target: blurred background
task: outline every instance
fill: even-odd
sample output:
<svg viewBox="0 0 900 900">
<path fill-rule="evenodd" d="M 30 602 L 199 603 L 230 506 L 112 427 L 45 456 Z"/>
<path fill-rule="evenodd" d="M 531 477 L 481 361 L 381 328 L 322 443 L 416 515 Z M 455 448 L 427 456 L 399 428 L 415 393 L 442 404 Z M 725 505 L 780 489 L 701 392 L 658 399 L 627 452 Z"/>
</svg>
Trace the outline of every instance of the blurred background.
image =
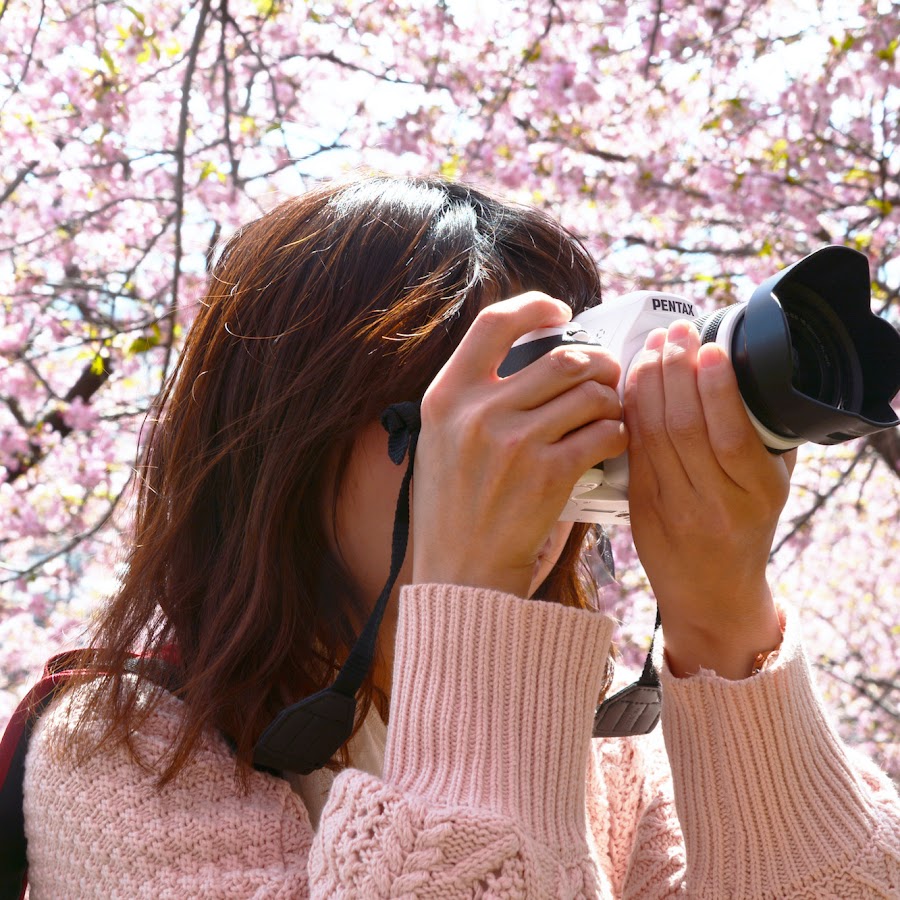
<svg viewBox="0 0 900 900">
<path fill-rule="evenodd" d="M 874 309 L 896 326 L 900 320 L 900 4 L 894 0 L 690 0 L 152 0 L 0 0 L 0 727 L 52 652 L 78 642 L 94 607 L 118 584 L 128 521 L 129 485 L 142 419 L 176 357 L 218 242 L 284 198 L 324 179 L 362 168 L 399 173 L 440 173 L 543 208 L 583 239 L 605 275 L 605 297 L 650 286 L 681 294 L 706 310 L 747 298 L 755 283 L 828 242 L 863 250 L 870 260 Z M 800 611 L 818 684 L 845 740 L 860 747 L 900 780 L 900 437 L 894 430 L 833 448 L 805 445 L 773 552 L 771 572 L 777 595 Z M 611 531 L 619 582 L 604 589 L 603 602 L 618 618 L 622 664 L 637 664 L 649 643 L 654 604 L 625 525 Z"/>
</svg>

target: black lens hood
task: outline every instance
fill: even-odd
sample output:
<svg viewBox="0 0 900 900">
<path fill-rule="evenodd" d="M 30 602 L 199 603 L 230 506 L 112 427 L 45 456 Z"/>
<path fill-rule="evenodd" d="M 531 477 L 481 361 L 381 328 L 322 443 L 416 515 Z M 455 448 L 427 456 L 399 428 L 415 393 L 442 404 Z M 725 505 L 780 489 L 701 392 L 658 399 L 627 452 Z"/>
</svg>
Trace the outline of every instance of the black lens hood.
<svg viewBox="0 0 900 900">
<path fill-rule="evenodd" d="M 869 266 L 865 255 L 850 248 L 830 245 L 812 253 L 758 285 L 733 332 L 731 354 L 743 398 L 753 414 L 771 430 L 786 437 L 826 444 L 838 443 L 897 425 L 899 419 L 889 404 L 900 388 L 900 335 L 892 325 L 871 311 Z M 825 304 L 836 315 L 851 344 L 853 402 L 832 405 L 798 391 L 792 381 L 793 363 L 792 339 L 788 319 L 794 309 L 809 308 L 810 303 Z"/>
</svg>

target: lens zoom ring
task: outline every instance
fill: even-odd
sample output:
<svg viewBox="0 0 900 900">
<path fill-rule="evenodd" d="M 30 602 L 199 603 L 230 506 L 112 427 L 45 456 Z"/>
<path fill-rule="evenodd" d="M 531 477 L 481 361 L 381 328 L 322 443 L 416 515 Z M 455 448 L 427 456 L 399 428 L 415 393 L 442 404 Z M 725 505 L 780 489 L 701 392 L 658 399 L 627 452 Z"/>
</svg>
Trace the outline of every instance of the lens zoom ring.
<svg viewBox="0 0 900 900">
<path fill-rule="evenodd" d="M 697 322 L 700 332 L 701 344 L 715 341 L 720 325 L 731 307 L 724 307 L 713 313 L 703 317 Z"/>
</svg>

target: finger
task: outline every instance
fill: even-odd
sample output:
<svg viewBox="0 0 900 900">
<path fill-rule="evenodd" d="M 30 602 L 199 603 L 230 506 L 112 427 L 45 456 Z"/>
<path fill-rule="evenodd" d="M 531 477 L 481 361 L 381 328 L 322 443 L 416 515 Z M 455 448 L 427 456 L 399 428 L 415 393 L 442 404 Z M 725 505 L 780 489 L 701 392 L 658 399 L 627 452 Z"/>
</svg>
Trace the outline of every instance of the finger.
<svg viewBox="0 0 900 900">
<path fill-rule="evenodd" d="M 555 348 L 524 368 L 504 378 L 503 387 L 505 400 L 511 407 L 526 410 L 536 409 L 578 385 L 589 381 L 616 388 L 621 374 L 621 366 L 615 358 L 598 345 L 564 345 Z"/>
<path fill-rule="evenodd" d="M 626 403 L 626 419 L 639 468 L 644 465 L 652 468 L 655 480 L 664 493 L 678 496 L 689 482 L 668 433 L 665 411 L 666 403 L 662 359 L 666 338 L 665 330 L 654 330 L 649 335 L 629 374 L 629 379 L 632 383 L 631 404 Z M 629 404 L 631 409 L 629 418 L 628 413 Z"/>
<path fill-rule="evenodd" d="M 496 375 L 496 371 L 514 342 L 527 333 L 540 328 L 561 326 L 570 321 L 572 314 L 570 307 L 560 301 L 538 292 L 530 292 L 519 296 L 492 304 L 481 310 L 441 373 L 442 377 L 469 382 Z"/>
<path fill-rule="evenodd" d="M 629 458 L 629 497 L 633 500 L 640 494 L 649 497 L 656 497 L 660 491 L 655 471 L 642 442 L 642 436 L 637 420 L 637 365 L 639 354 L 627 374 L 624 390 L 624 414 L 629 444 L 628 448 Z M 665 332 L 658 328 L 647 336 L 642 354 L 662 346 L 665 340 Z"/>
<path fill-rule="evenodd" d="M 698 492 L 724 478 L 711 447 L 697 381 L 697 357 L 701 339 L 696 329 L 689 321 L 678 321 L 669 326 L 662 356 L 662 364 L 665 398 L 665 424 L 669 439 L 683 469 L 694 490 Z"/>
<path fill-rule="evenodd" d="M 618 456 L 625 452 L 629 445 L 628 431 L 624 422 L 611 419 L 602 419 L 590 423 L 574 431 L 570 432 L 549 448 L 548 465 L 553 466 L 556 471 L 571 484 L 587 471 L 599 462 Z"/>
<path fill-rule="evenodd" d="M 781 464 L 766 449 L 750 420 L 743 403 L 732 366 L 723 348 L 713 344 L 706 344 L 700 348 L 698 355 L 698 388 L 707 424 L 711 448 L 719 465 L 735 483 L 750 491 L 758 489 L 761 473 L 768 469 L 775 473 Z"/>
<path fill-rule="evenodd" d="M 795 449 L 782 454 L 781 457 L 783 461 L 789 477 L 791 477 L 796 466 L 798 457 L 798 453 L 797 449 Z"/>
<path fill-rule="evenodd" d="M 611 386 L 588 380 L 575 385 L 536 409 L 523 411 L 519 420 L 527 422 L 529 434 L 545 443 L 556 443 L 568 434 L 593 422 L 601 420 L 612 420 L 621 422 L 623 418 L 622 404 L 616 390 Z"/>
</svg>

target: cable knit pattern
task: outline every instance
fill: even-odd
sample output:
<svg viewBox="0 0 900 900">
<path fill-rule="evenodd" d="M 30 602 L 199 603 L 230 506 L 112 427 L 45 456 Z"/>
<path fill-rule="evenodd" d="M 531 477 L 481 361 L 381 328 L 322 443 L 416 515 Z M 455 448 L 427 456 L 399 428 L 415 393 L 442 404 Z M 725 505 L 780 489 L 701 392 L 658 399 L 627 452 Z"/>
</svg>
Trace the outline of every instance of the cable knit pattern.
<svg viewBox="0 0 900 900">
<path fill-rule="evenodd" d="M 602 682 L 613 624 L 608 618 L 546 603 L 525 603 L 506 594 L 434 585 L 418 587 L 402 608 L 396 645 L 389 734 L 383 778 L 393 789 L 386 795 L 358 774 L 347 777 L 326 808 L 316 845 L 317 875 L 325 895 L 350 882 L 361 896 L 382 896 L 377 890 L 401 875 L 401 885 L 414 884 L 411 895 L 443 897 L 493 896 L 594 897 L 598 889 L 585 837 L 585 778 L 588 766 L 591 717 Z M 338 802 L 347 808 L 366 803 L 374 796 L 384 812 L 367 823 L 370 842 L 335 868 L 325 863 L 341 833 L 357 817 L 352 811 L 333 832 L 323 826 Z M 372 849 L 379 844 L 396 868 L 392 873 L 371 874 Z M 432 865 L 419 871 L 419 881 L 406 876 L 409 855 L 421 858 L 425 846 Z M 402 807 L 403 828 L 393 825 L 398 806 Z"/>
<path fill-rule="evenodd" d="M 661 735 L 658 730 L 647 736 L 595 741 L 593 764 L 589 771 L 587 809 L 592 856 L 611 884 L 613 896 L 648 900 L 679 895 L 685 872 L 685 860 L 681 835 L 676 817 L 669 770 Z"/>
<path fill-rule="evenodd" d="M 789 615 L 785 644 L 775 666 L 746 681 L 729 682 L 708 673 L 680 681 L 663 671 L 665 747 L 659 736 L 591 742 L 590 727 L 613 624 L 593 613 L 471 588 L 426 585 L 403 589 L 383 778 L 352 769 L 336 777 L 315 835 L 304 805 L 285 780 L 254 773 L 247 795 L 240 792 L 228 746 L 215 734 L 205 736 L 190 766 L 167 788 L 156 790 L 153 771 L 175 733 L 182 704 L 167 694 L 136 739 L 144 769 L 121 748 L 96 754 L 81 765 L 54 757 L 49 745 L 78 697 L 57 703 L 44 715 L 34 734 L 26 771 L 25 808 L 33 900 L 133 897 L 301 897 L 682 898 L 814 900 L 900 897 L 900 802 L 888 779 L 841 744 L 824 717 Z"/>
</svg>

